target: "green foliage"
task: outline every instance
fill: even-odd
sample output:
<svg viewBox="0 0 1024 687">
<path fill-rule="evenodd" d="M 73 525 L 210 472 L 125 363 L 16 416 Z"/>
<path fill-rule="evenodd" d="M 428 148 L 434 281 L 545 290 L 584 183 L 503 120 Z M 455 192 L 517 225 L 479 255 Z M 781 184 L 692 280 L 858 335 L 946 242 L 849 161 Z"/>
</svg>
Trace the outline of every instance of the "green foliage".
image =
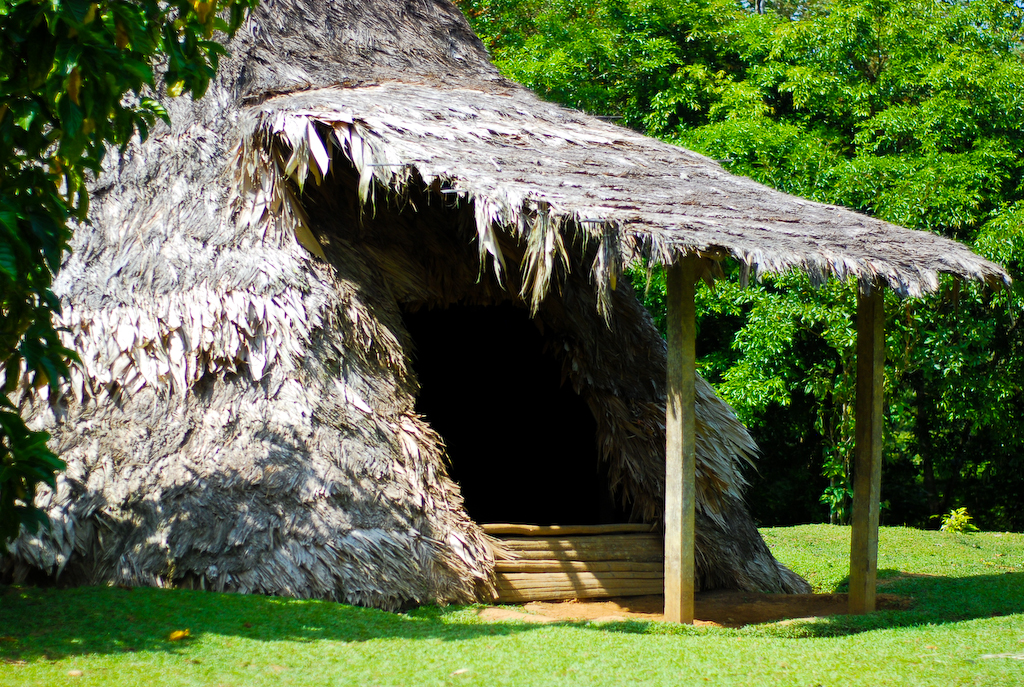
<svg viewBox="0 0 1024 687">
<path fill-rule="evenodd" d="M 790 22 L 771 15 L 738 17 L 731 27 L 732 48 L 740 54 L 741 68 L 721 73 L 714 82 L 686 74 L 681 85 L 710 95 L 697 127 L 678 127 L 697 103 L 681 103 L 676 89 L 660 96 L 647 119 L 652 129 L 731 162 L 730 169 L 816 199 L 844 204 L 896 223 L 972 240 L 980 226 L 1021 186 L 1021 137 L 1018 131 L 1024 108 L 1017 86 L 1024 76 L 1020 53 L 1021 12 L 997 0 L 981 0 L 964 4 L 905 1 L 826 5 L 801 21 Z"/>
<path fill-rule="evenodd" d="M 853 207 L 897 223 L 969 241 L 1020 276 L 1022 226 L 1013 216 L 1021 197 L 1024 112 L 1018 86 L 1024 76 L 1020 38 L 1023 20 L 1018 9 L 1000 2 L 934 3 L 904 1 L 821 6 L 797 23 L 762 16 L 740 18 L 734 28 L 747 68 L 740 83 L 746 92 L 754 84 L 768 108 L 757 111 L 724 106 L 699 127 L 676 130 L 675 140 L 730 161 L 731 169 L 797 194 Z M 1020 469 L 1021 337 L 1015 321 L 1024 308 L 1019 291 L 988 296 L 980 289 L 945 283 L 940 294 L 925 300 L 887 303 L 889 413 L 886 419 L 887 484 L 899 491 L 897 513 L 905 521 L 921 523 L 951 500 L 971 490 L 972 508 L 985 514 L 990 524 L 1020 527 L 1023 523 L 1005 517 L 1020 481 L 1012 479 L 985 498 L 980 487 Z M 826 470 L 838 462 L 826 452 L 822 462 Z M 670 122 L 672 113 L 662 109 L 660 121 Z"/>
<path fill-rule="evenodd" d="M 50 386 L 55 392 L 76 355 L 62 345 L 50 318 L 61 306 L 49 288 L 68 247 L 71 223 L 88 221 L 88 176 L 100 170 L 108 145 L 124 147 L 135 134 L 144 140 L 157 120 L 168 118 L 164 109 L 152 96 L 157 85 L 153 64 L 163 61 L 161 79 L 170 97 L 188 93 L 199 98 L 207 89 L 224 49 L 214 38 L 214 31 L 233 33 L 256 0 L 232 0 L 160 2 L 153 0 L 63 0 L 0 0 L 0 366 L 5 372 L 3 390 L 10 394 L 18 385 L 23 369 L 34 387 Z M 0 412 L 0 549 L 15 535 L 22 524 L 34 528 L 46 520 L 31 504 L 37 483 L 54 485 L 54 473 L 64 466 L 46 446 L 47 434 L 29 430 L 4 395 Z"/>
<path fill-rule="evenodd" d="M 883 489 L 890 521 L 922 524 L 954 503 L 965 503 L 987 527 L 1024 528 L 1024 422 L 1024 159 L 1024 14 L 1018 4 L 994 0 L 853 0 L 770 5 L 775 11 L 758 16 L 747 5 L 701 0 L 623 7 L 615 0 L 549 3 L 539 7 L 470 0 L 463 2 L 492 51 L 500 68 L 550 98 L 600 114 L 621 115 L 625 123 L 724 161 L 727 168 L 792 194 L 851 207 L 889 221 L 959 239 L 1009 269 L 1017 284 L 1012 291 L 992 293 L 944 279 L 938 294 L 919 300 L 886 299 L 888 404 Z M 851 285 L 833 283 L 816 290 L 801 276 L 772 277 L 741 290 L 736 269 L 728 280 L 698 295 L 700 369 L 751 428 L 763 450 L 761 483 L 749 492 L 757 517 L 782 524 L 817 518 L 812 506 L 793 509 L 796 502 L 824 503 L 832 522 L 843 522 L 849 503 L 848 465 L 852 442 L 854 292 Z M 655 271 L 646 299 L 657 321 L 663 308 L 663 278 Z"/>
<path fill-rule="evenodd" d="M 622 118 L 627 125 L 640 126 L 651 106 L 650 99 L 667 87 L 670 72 L 687 56 L 691 59 L 715 56 L 701 36 L 716 32 L 720 13 L 731 5 L 721 0 L 556 0 L 549 2 L 506 0 L 456 0 L 488 47 L 495 62 L 503 73 L 550 99 L 595 114 Z"/>
<path fill-rule="evenodd" d="M 942 517 L 941 531 L 953 533 L 962 533 L 977 532 L 978 528 L 972 523 L 972 518 L 968 513 L 966 507 L 962 507 L 953 510 Z"/>
</svg>

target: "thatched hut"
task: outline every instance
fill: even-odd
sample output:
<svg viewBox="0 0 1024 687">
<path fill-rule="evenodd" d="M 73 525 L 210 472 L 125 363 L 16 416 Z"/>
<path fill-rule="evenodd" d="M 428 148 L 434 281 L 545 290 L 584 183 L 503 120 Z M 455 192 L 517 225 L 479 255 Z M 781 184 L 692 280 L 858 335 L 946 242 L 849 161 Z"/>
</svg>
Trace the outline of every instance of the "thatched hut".
<svg viewBox="0 0 1024 687">
<path fill-rule="evenodd" d="M 548 524 L 629 521 L 659 526 L 665 486 L 665 345 L 621 272 L 629 260 L 668 263 L 684 253 L 737 258 L 755 274 L 801 268 L 815 275 L 879 277 L 908 294 L 934 289 L 940 270 L 998 282 L 1006 275 L 957 244 L 781 194 L 729 174 L 706 158 L 539 100 L 498 74 L 460 13 L 446 0 L 265 0 L 232 42 L 215 83 L 202 101 L 165 100 L 173 122 L 113 162 L 93 187 L 92 223 L 76 229 L 72 252 L 54 286 L 64 305 L 61 323 L 83 363 L 59 398 L 24 386 L 17 397 L 69 465 L 55 492 L 38 496 L 54 523 L 50 531 L 17 539 L 3 565 L 10 575 L 46 574 L 68 582 L 172 585 L 332 599 L 384 608 L 493 599 L 495 550 L 478 523 L 487 520 Z M 743 468 L 757 449 L 728 406 L 697 380 L 697 587 L 802 592 L 807 584 L 773 560 L 742 502 Z"/>
</svg>

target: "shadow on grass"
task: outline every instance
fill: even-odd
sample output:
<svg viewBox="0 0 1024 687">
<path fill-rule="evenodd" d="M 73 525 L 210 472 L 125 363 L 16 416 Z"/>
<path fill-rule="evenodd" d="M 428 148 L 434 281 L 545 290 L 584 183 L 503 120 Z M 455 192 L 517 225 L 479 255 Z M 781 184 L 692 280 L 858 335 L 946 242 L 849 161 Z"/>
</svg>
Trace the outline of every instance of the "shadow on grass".
<svg viewBox="0 0 1024 687">
<path fill-rule="evenodd" d="M 186 652 L 189 644 L 208 634 L 264 641 L 330 641 L 354 643 L 384 638 L 454 641 L 479 637 L 495 637 L 536 630 L 543 626 L 506 623 L 461 622 L 450 617 L 458 608 L 422 607 L 405 615 L 329 602 L 175 589 L 90 587 L 65 588 L 0 587 L 0 662 L 54 660 L 75 655 L 157 651 L 173 653 Z M 188 637 L 171 641 L 171 634 L 187 630 Z"/>
<path fill-rule="evenodd" d="M 1018 614 L 1024 614 L 1024 573 L 1015 572 L 967 577 L 950 577 L 903 573 L 897 570 L 880 570 L 877 593 L 903 597 L 910 602 L 909 608 L 898 610 L 885 610 L 865 615 L 836 615 L 817 617 L 799 617 L 730 629 L 712 629 L 713 633 L 751 636 L 799 638 L 831 637 L 855 634 L 875 630 L 935 625 Z M 659 634 L 673 631 L 673 627 L 658 622 L 631 621 L 601 623 L 599 630 L 621 632 Z M 735 615 L 743 615 L 743 610 L 738 603 Z M 695 628 L 681 628 L 693 632 L 700 631 Z M 722 613 L 728 615 L 729 611 L 723 608 Z"/>
<path fill-rule="evenodd" d="M 86 587 L 67 589 L 23 587 L 0 588 L 0 662 L 54 660 L 73 655 L 124 653 L 138 651 L 182 652 L 199 637 L 208 634 L 258 640 L 361 642 L 378 639 L 401 639 L 455 641 L 485 637 L 500 637 L 568 625 L 593 631 L 651 634 L 732 634 L 801 637 L 836 636 L 886 628 L 948 623 L 1024 612 L 1024 572 L 957 578 L 900 574 L 896 571 L 881 571 L 879 591 L 914 597 L 915 604 L 910 610 L 881 612 L 865 616 L 834 616 L 803 622 L 754 626 L 733 630 L 684 627 L 637 620 L 617 622 L 536 624 L 518 623 L 488 623 L 460 618 L 461 608 L 424 607 L 402 615 L 326 602 L 181 590 Z M 189 638 L 170 641 L 171 632 L 189 630 Z"/>
<path fill-rule="evenodd" d="M 741 633 L 777 637 L 830 637 L 854 634 L 874 630 L 943 624 L 1024 613 L 1024 573 L 1013 572 L 965 577 L 952 577 L 906 573 L 896 570 L 879 570 L 877 590 L 878 594 L 891 594 L 909 599 L 910 607 L 904 610 L 885 610 L 865 615 L 837 615 L 815 618 L 805 618 L 744 628 Z M 847 581 L 839 586 L 845 594 Z"/>
</svg>

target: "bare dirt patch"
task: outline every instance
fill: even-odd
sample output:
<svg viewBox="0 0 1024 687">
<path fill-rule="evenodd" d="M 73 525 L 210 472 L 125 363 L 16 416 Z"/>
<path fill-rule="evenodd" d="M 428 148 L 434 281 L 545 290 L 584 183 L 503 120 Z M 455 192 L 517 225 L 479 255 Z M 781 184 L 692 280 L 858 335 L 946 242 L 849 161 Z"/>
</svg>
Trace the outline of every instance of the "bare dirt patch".
<svg viewBox="0 0 1024 687">
<path fill-rule="evenodd" d="M 821 617 L 846 614 L 848 605 L 847 594 L 816 594 L 796 595 L 768 594 L 734 591 L 715 591 L 698 594 L 696 598 L 695 625 L 733 627 L 801 618 Z M 659 595 L 564 602 L 531 602 L 522 606 L 523 612 L 512 612 L 519 616 L 530 616 L 555 620 L 586 620 L 604 622 L 631 620 L 663 621 L 664 598 Z M 878 594 L 876 607 L 880 610 L 905 610 L 913 604 L 911 598 L 890 594 Z"/>
<path fill-rule="evenodd" d="M 478 618 L 490 622 L 510 620 L 537 623 L 545 623 L 556 622 L 560 619 L 541 614 L 515 610 L 507 608 L 491 607 L 476 610 L 476 614 Z"/>
</svg>

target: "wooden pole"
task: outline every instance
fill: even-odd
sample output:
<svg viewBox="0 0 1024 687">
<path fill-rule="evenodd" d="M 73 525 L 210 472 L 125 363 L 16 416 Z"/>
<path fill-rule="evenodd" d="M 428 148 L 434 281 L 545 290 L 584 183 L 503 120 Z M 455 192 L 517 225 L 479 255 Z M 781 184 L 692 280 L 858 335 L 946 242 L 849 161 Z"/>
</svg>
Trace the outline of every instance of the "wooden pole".
<svg viewBox="0 0 1024 687">
<path fill-rule="evenodd" d="M 693 254 L 675 262 L 667 270 L 668 329 L 668 361 L 666 417 L 665 567 L 665 621 L 692 624 L 694 619 L 695 478 L 695 377 L 696 371 L 695 340 L 696 336 L 694 295 L 701 260 Z"/>
<path fill-rule="evenodd" d="M 857 366 L 855 423 L 854 490 L 851 542 L 849 607 L 850 614 L 863 614 L 875 611 L 882 441 L 883 388 L 885 355 L 884 334 L 884 303 L 882 287 L 876 284 L 869 294 L 858 293 L 857 334 Z"/>
</svg>

